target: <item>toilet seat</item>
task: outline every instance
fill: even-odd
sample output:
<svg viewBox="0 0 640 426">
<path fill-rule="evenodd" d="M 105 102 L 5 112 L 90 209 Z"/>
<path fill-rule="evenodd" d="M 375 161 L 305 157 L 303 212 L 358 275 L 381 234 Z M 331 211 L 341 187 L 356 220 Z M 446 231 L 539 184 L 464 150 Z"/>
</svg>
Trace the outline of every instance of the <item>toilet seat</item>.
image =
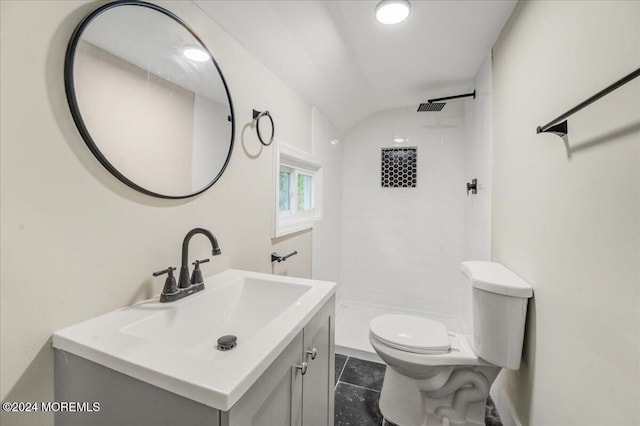
<svg viewBox="0 0 640 426">
<path fill-rule="evenodd" d="M 395 349 L 407 352 L 426 355 L 432 355 L 445 354 L 451 351 L 451 346 L 447 328 L 441 323 L 422 317 L 400 314 L 388 314 L 379 316 L 373 319 L 370 324 L 370 331 L 372 336 L 383 344 Z"/>
</svg>

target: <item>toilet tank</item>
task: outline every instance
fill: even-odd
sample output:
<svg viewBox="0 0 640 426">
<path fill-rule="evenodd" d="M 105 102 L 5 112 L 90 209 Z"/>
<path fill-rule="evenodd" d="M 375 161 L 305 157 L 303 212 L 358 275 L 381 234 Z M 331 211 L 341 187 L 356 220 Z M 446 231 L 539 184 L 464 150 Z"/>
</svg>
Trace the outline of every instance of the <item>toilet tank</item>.
<svg viewBox="0 0 640 426">
<path fill-rule="evenodd" d="M 497 366 L 515 370 L 519 369 L 522 352 L 528 299 L 532 296 L 533 292 L 531 286 L 514 273 L 501 264 L 492 262 L 471 261 L 462 263 L 461 267 L 462 271 L 468 278 L 471 285 L 472 301 L 473 336 L 472 345 L 477 356 Z"/>
</svg>

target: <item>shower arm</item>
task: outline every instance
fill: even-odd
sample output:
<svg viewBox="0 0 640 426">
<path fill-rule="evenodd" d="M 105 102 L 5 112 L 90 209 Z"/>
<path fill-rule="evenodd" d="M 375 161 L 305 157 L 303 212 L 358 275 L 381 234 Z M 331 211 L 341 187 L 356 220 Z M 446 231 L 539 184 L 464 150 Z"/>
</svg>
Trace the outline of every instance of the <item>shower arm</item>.
<svg viewBox="0 0 640 426">
<path fill-rule="evenodd" d="M 458 95 L 439 98 L 430 99 L 426 102 L 431 103 L 443 101 L 462 98 L 467 97 L 471 97 L 476 98 L 476 92 L 475 90 L 471 93 L 464 94 Z"/>
</svg>

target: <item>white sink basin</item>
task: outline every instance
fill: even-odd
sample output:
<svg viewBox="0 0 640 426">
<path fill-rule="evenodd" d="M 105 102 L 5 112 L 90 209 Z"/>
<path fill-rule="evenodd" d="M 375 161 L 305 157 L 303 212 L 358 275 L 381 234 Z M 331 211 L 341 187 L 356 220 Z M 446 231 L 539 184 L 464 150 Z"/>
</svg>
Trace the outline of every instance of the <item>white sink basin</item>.
<svg viewBox="0 0 640 426">
<path fill-rule="evenodd" d="M 239 341 L 246 343 L 288 307 L 292 305 L 313 286 L 306 284 L 295 284 L 250 277 L 242 277 L 225 283 L 212 291 L 205 292 L 187 301 L 188 308 L 164 310 L 149 316 L 141 321 L 122 328 L 122 332 L 174 348 L 192 350 L 202 347 L 206 349 L 215 347 L 218 337 L 230 334 L 237 336 Z M 224 354 L 212 352 L 213 356 Z"/>
<path fill-rule="evenodd" d="M 205 279 L 205 290 L 175 302 L 160 304 L 156 298 L 133 305 L 58 331 L 53 335 L 53 346 L 141 380 L 223 411 L 229 410 L 311 318 L 335 292 L 335 283 L 234 270 L 229 270 Z M 221 351 L 216 348 L 218 338 L 229 333 L 237 336 L 237 347 L 229 351 Z"/>
</svg>

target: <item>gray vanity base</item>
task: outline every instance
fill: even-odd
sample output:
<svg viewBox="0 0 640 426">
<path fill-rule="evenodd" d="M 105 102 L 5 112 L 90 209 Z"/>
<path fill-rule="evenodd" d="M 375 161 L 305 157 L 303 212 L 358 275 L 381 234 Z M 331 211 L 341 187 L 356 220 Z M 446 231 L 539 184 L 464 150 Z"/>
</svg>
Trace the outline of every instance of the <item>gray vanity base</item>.
<svg viewBox="0 0 640 426">
<path fill-rule="evenodd" d="M 335 300 L 333 296 L 303 328 L 245 394 L 229 411 L 223 412 L 144 382 L 65 351 L 55 349 L 55 400 L 59 402 L 99 403 L 101 409 L 96 412 L 57 412 L 55 419 L 56 426 L 130 426 L 173 426 L 178 425 L 205 426 L 334 426 L 334 327 Z M 296 366 L 306 361 L 308 366 L 305 376 Z M 316 353 L 313 359 L 308 355 L 312 352 Z"/>
<path fill-rule="evenodd" d="M 89 402 L 89 406 L 94 402 L 98 402 L 101 409 L 97 412 L 56 412 L 55 422 L 56 426 L 111 426 L 118 425 L 157 426 L 194 425 L 219 426 L 220 415 L 218 410 L 141 381 L 67 352 L 55 349 L 55 401 Z"/>
</svg>

